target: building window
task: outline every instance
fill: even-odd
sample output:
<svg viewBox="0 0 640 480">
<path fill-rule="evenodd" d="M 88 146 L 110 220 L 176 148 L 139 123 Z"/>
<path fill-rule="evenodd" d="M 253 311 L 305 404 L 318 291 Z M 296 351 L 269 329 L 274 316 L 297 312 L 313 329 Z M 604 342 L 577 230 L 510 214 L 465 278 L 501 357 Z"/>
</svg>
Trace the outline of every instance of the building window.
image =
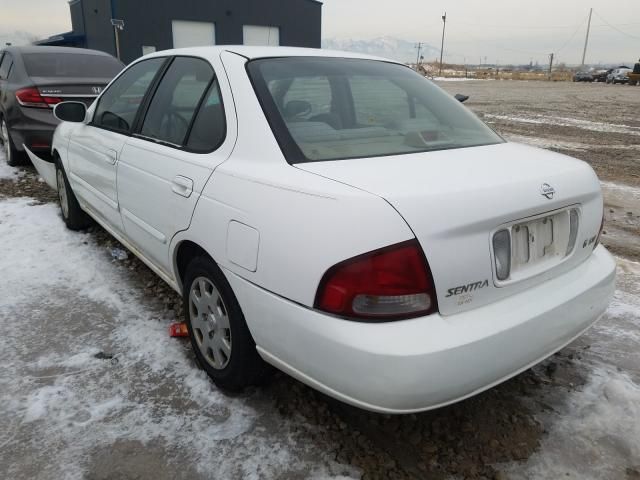
<svg viewBox="0 0 640 480">
<path fill-rule="evenodd" d="M 199 46 L 208 46 L 216 44 L 215 37 L 215 23 L 177 20 L 172 20 L 173 48 L 181 48 Z"/>
<path fill-rule="evenodd" d="M 269 26 L 245 25 L 243 27 L 243 42 L 245 45 L 268 46 L 280 46 L 280 32 L 279 27 Z"/>
<path fill-rule="evenodd" d="M 151 46 L 143 45 L 142 48 L 142 54 L 143 56 L 146 55 L 156 52 L 156 48 L 155 46 Z"/>
</svg>

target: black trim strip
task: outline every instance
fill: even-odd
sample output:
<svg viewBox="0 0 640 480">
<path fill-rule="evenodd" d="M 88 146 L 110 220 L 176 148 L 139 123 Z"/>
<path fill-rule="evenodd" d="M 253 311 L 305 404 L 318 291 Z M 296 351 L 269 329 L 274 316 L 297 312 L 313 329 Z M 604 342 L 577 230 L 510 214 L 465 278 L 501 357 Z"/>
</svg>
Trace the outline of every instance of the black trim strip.
<svg viewBox="0 0 640 480">
<path fill-rule="evenodd" d="M 131 134 L 139 134 L 141 130 L 143 122 L 146 117 L 149 107 L 155 95 L 160 84 L 176 57 L 167 57 L 167 59 L 159 69 L 147 90 L 135 117 L 133 123 L 131 130 Z"/>
</svg>

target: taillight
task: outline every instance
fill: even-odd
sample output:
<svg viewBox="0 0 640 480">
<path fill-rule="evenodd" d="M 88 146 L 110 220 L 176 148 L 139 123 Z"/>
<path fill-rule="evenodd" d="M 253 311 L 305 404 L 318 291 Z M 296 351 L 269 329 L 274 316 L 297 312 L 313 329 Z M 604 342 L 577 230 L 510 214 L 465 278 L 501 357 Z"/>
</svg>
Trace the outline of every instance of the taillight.
<svg viewBox="0 0 640 480">
<path fill-rule="evenodd" d="M 315 308 L 344 317 L 381 320 L 402 319 L 425 315 L 438 311 L 434 285 L 428 264 L 418 243 L 415 239 L 364 254 L 342 262 L 329 269 L 321 280 L 316 297 Z"/>
<path fill-rule="evenodd" d="M 21 106 L 41 108 L 49 108 L 63 101 L 61 98 L 53 97 L 43 97 L 40 93 L 37 88 L 30 87 L 18 90 L 15 94 L 17 100 Z"/>
</svg>

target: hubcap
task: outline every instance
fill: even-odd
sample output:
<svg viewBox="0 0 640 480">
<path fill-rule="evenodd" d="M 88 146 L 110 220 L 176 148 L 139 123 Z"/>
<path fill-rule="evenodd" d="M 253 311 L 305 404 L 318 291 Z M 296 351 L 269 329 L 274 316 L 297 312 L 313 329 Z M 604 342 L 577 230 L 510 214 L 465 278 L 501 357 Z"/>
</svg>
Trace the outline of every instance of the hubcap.
<svg viewBox="0 0 640 480">
<path fill-rule="evenodd" d="M 0 132 L 3 145 L 5 153 L 7 163 L 10 163 L 11 159 L 11 153 L 9 137 L 8 130 L 5 121 L 3 120 L 0 127 Z"/>
<path fill-rule="evenodd" d="M 65 219 L 68 218 L 68 213 L 69 209 L 68 204 L 68 199 L 62 170 L 59 168 L 56 175 L 57 180 L 58 194 L 59 199 L 63 216 Z"/>
<path fill-rule="evenodd" d="M 220 370 L 226 367 L 231 357 L 231 333 L 227 309 L 216 286 L 207 277 L 198 277 L 192 283 L 189 294 L 189 309 L 191 325 L 198 348 L 209 364 L 215 369 Z"/>
</svg>

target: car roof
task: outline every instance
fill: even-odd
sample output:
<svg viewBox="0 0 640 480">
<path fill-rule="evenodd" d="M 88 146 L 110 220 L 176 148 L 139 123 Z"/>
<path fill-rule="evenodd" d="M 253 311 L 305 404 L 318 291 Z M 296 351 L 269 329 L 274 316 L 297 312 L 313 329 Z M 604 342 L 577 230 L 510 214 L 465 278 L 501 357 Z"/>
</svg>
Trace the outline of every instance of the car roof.
<svg viewBox="0 0 640 480">
<path fill-rule="evenodd" d="M 400 63 L 393 60 L 359 53 L 333 50 L 311 48 L 289 47 L 252 46 L 236 45 L 222 45 L 220 46 L 194 47 L 159 51 L 148 56 L 186 55 L 190 55 L 206 57 L 218 55 L 224 52 L 232 52 L 251 60 L 262 58 L 287 57 L 318 57 L 366 59 L 398 63 Z"/>
<path fill-rule="evenodd" d="M 112 57 L 108 53 L 96 50 L 70 47 L 46 46 L 39 46 L 30 45 L 26 46 L 8 46 L 1 50 L 10 52 L 23 54 L 40 53 L 45 53 L 58 54 L 62 53 L 79 54 L 102 56 Z"/>
</svg>

